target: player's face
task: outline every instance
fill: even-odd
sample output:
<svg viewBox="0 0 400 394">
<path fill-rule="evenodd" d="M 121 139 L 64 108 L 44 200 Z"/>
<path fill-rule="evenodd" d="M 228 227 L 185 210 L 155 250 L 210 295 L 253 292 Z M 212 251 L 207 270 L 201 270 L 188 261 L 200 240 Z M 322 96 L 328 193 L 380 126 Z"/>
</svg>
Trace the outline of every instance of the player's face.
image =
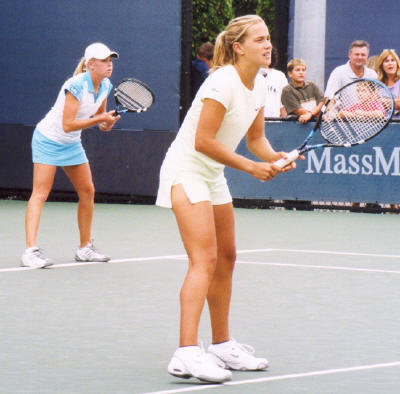
<svg viewBox="0 0 400 394">
<path fill-rule="evenodd" d="M 91 70 L 97 75 L 101 78 L 109 77 L 112 75 L 113 67 L 112 57 L 110 56 L 107 58 L 102 60 L 98 59 L 93 60 L 92 68 Z"/>
<path fill-rule="evenodd" d="M 368 48 L 366 47 L 354 47 L 349 51 L 349 55 L 350 62 L 353 66 L 358 67 L 363 67 L 366 63 L 368 58 L 369 52 Z"/>
<path fill-rule="evenodd" d="M 384 72 L 388 75 L 392 75 L 395 74 L 398 68 L 397 62 L 395 58 L 391 55 L 389 54 L 384 60 L 382 64 L 382 68 Z"/>
<path fill-rule="evenodd" d="M 239 54 L 243 56 L 250 63 L 252 63 L 258 67 L 268 67 L 271 63 L 271 54 L 272 46 L 268 29 L 264 22 L 259 22 L 250 27 L 247 32 L 246 36 L 243 42 L 239 44 Z"/>
</svg>

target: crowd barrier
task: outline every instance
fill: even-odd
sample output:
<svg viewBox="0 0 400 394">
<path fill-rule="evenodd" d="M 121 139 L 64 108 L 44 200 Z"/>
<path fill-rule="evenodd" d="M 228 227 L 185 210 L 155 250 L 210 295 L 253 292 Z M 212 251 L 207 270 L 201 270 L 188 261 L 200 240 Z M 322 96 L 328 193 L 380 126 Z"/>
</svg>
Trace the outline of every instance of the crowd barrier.
<svg viewBox="0 0 400 394">
<path fill-rule="evenodd" d="M 358 202 L 387 204 L 400 202 L 399 182 L 400 178 L 400 123 L 391 122 L 380 135 L 362 145 L 350 148 L 328 148 L 307 153 L 305 161 L 297 160 L 297 169 L 278 176 L 270 182 L 261 182 L 244 173 L 227 168 L 226 174 L 233 197 L 238 200 L 285 201 Z M 157 191 L 159 169 L 165 153 L 176 134 L 168 131 L 133 131 L 117 129 L 109 133 L 102 133 L 94 128 L 81 134 L 92 168 L 97 193 L 131 199 L 135 196 L 153 201 Z M 0 190 L 16 194 L 22 191 L 30 191 L 32 184 L 32 170 L 30 144 L 33 127 L 14 124 L 0 124 Z M 304 125 L 294 121 L 276 120 L 265 122 L 266 135 L 275 149 L 289 151 L 300 144 L 314 124 Z M 58 171 L 53 190 L 57 192 L 74 192 L 72 187 L 62 171 Z M 237 152 L 251 158 L 243 140 Z"/>
<path fill-rule="evenodd" d="M 296 169 L 285 174 L 281 174 L 269 182 L 262 183 L 240 172 L 229 169 L 225 170 L 234 198 L 249 199 L 294 200 L 338 202 L 395 203 L 400 202 L 400 123 L 393 121 L 377 136 L 363 144 L 349 148 L 326 148 L 308 152 L 304 161 L 298 160 Z M 266 134 L 272 145 L 277 150 L 289 151 L 301 144 L 313 126 L 313 123 L 306 124 L 290 121 L 266 121 Z M 238 152 L 248 157 L 252 157 L 247 151 L 244 141 L 239 146 Z M 323 140 L 314 137 L 312 141 L 318 142 Z"/>
</svg>

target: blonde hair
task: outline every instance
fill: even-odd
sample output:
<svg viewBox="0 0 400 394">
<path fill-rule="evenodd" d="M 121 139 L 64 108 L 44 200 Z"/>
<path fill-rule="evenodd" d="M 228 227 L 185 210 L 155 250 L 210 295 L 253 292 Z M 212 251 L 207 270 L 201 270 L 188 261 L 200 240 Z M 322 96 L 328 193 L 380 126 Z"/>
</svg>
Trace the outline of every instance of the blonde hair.
<svg viewBox="0 0 400 394">
<path fill-rule="evenodd" d="M 376 71 L 378 76 L 378 80 L 385 83 L 385 79 L 388 77 L 383 69 L 383 63 L 386 58 L 390 55 L 395 59 L 397 66 L 395 81 L 397 81 L 400 77 L 400 60 L 394 49 L 384 49 L 381 54 L 380 54 L 376 64 Z"/>
<path fill-rule="evenodd" d="M 375 55 L 368 57 L 366 64 L 366 67 L 373 69 L 375 71 L 377 71 L 377 64 L 379 57 L 379 55 Z"/>
<path fill-rule="evenodd" d="M 86 72 L 87 68 L 85 63 L 85 59 L 86 58 L 82 57 L 75 70 L 73 74 L 73 76 L 74 76 L 78 74 Z"/>
<path fill-rule="evenodd" d="M 305 68 L 306 66 L 305 61 L 299 58 L 292 58 L 287 65 L 287 70 L 288 72 L 292 72 L 292 71 L 296 66 L 303 65 Z"/>
<path fill-rule="evenodd" d="M 236 63 L 235 54 L 233 48 L 233 43 L 238 42 L 243 42 L 250 27 L 260 22 L 264 23 L 263 19 L 257 15 L 246 15 L 232 19 L 226 27 L 227 28 L 217 36 L 215 45 L 213 61 L 213 66 L 210 73 L 223 66 L 231 64 L 232 65 Z"/>
</svg>

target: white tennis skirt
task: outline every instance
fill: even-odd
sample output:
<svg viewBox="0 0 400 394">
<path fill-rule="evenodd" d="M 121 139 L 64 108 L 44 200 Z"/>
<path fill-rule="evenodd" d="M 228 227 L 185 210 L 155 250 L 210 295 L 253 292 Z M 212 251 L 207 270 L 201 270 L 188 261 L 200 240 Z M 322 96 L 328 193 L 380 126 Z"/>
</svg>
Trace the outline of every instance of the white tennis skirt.
<svg viewBox="0 0 400 394">
<path fill-rule="evenodd" d="M 35 129 L 32 139 L 32 159 L 33 163 L 37 163 L 58 166 L 69 166 L 82 164 L 88 162 L 86 154 L 80 141 L 70 144 L 61 144 L 54 141 L 41 134 L 39 130 Z"/>
<path fill-rule="evenodd" d="M 232 198 L 223 171 L 214 178 L 207 177 L 198 171 L 190 171 L 185 168 L 183 162 L 178 166 L 170 162 L 167 158 L 163 163 L 160 172 L 160 178 L 159 187 L 157 195 L 156 205 L 167 208 L 172 208 L 171 197 L 171 189 L 173 185 L 182 184 L 189 201 L 193 204 L 203 201 L 210 201 L 212 205 L 217 205 L 226 204 L 232 202 Z"/>
</svg>

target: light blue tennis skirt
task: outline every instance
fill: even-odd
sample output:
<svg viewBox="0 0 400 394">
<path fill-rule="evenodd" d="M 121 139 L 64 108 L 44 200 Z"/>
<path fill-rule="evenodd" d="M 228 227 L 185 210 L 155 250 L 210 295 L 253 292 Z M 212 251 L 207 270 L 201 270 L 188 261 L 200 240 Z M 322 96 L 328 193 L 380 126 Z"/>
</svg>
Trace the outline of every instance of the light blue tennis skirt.
<svg viewBox="0 0 400 394">
<path fill-rule="evenodd" d="M 42 134 L 36 128 L 32 138 L 32 159 L 33 163 L 37 163 L 58 166 L 67 166 L 83 164 L 88 162 L 86 154 L 80 141 L 70 144 L 61 144 L 53 141 Z"/>
</svg>

